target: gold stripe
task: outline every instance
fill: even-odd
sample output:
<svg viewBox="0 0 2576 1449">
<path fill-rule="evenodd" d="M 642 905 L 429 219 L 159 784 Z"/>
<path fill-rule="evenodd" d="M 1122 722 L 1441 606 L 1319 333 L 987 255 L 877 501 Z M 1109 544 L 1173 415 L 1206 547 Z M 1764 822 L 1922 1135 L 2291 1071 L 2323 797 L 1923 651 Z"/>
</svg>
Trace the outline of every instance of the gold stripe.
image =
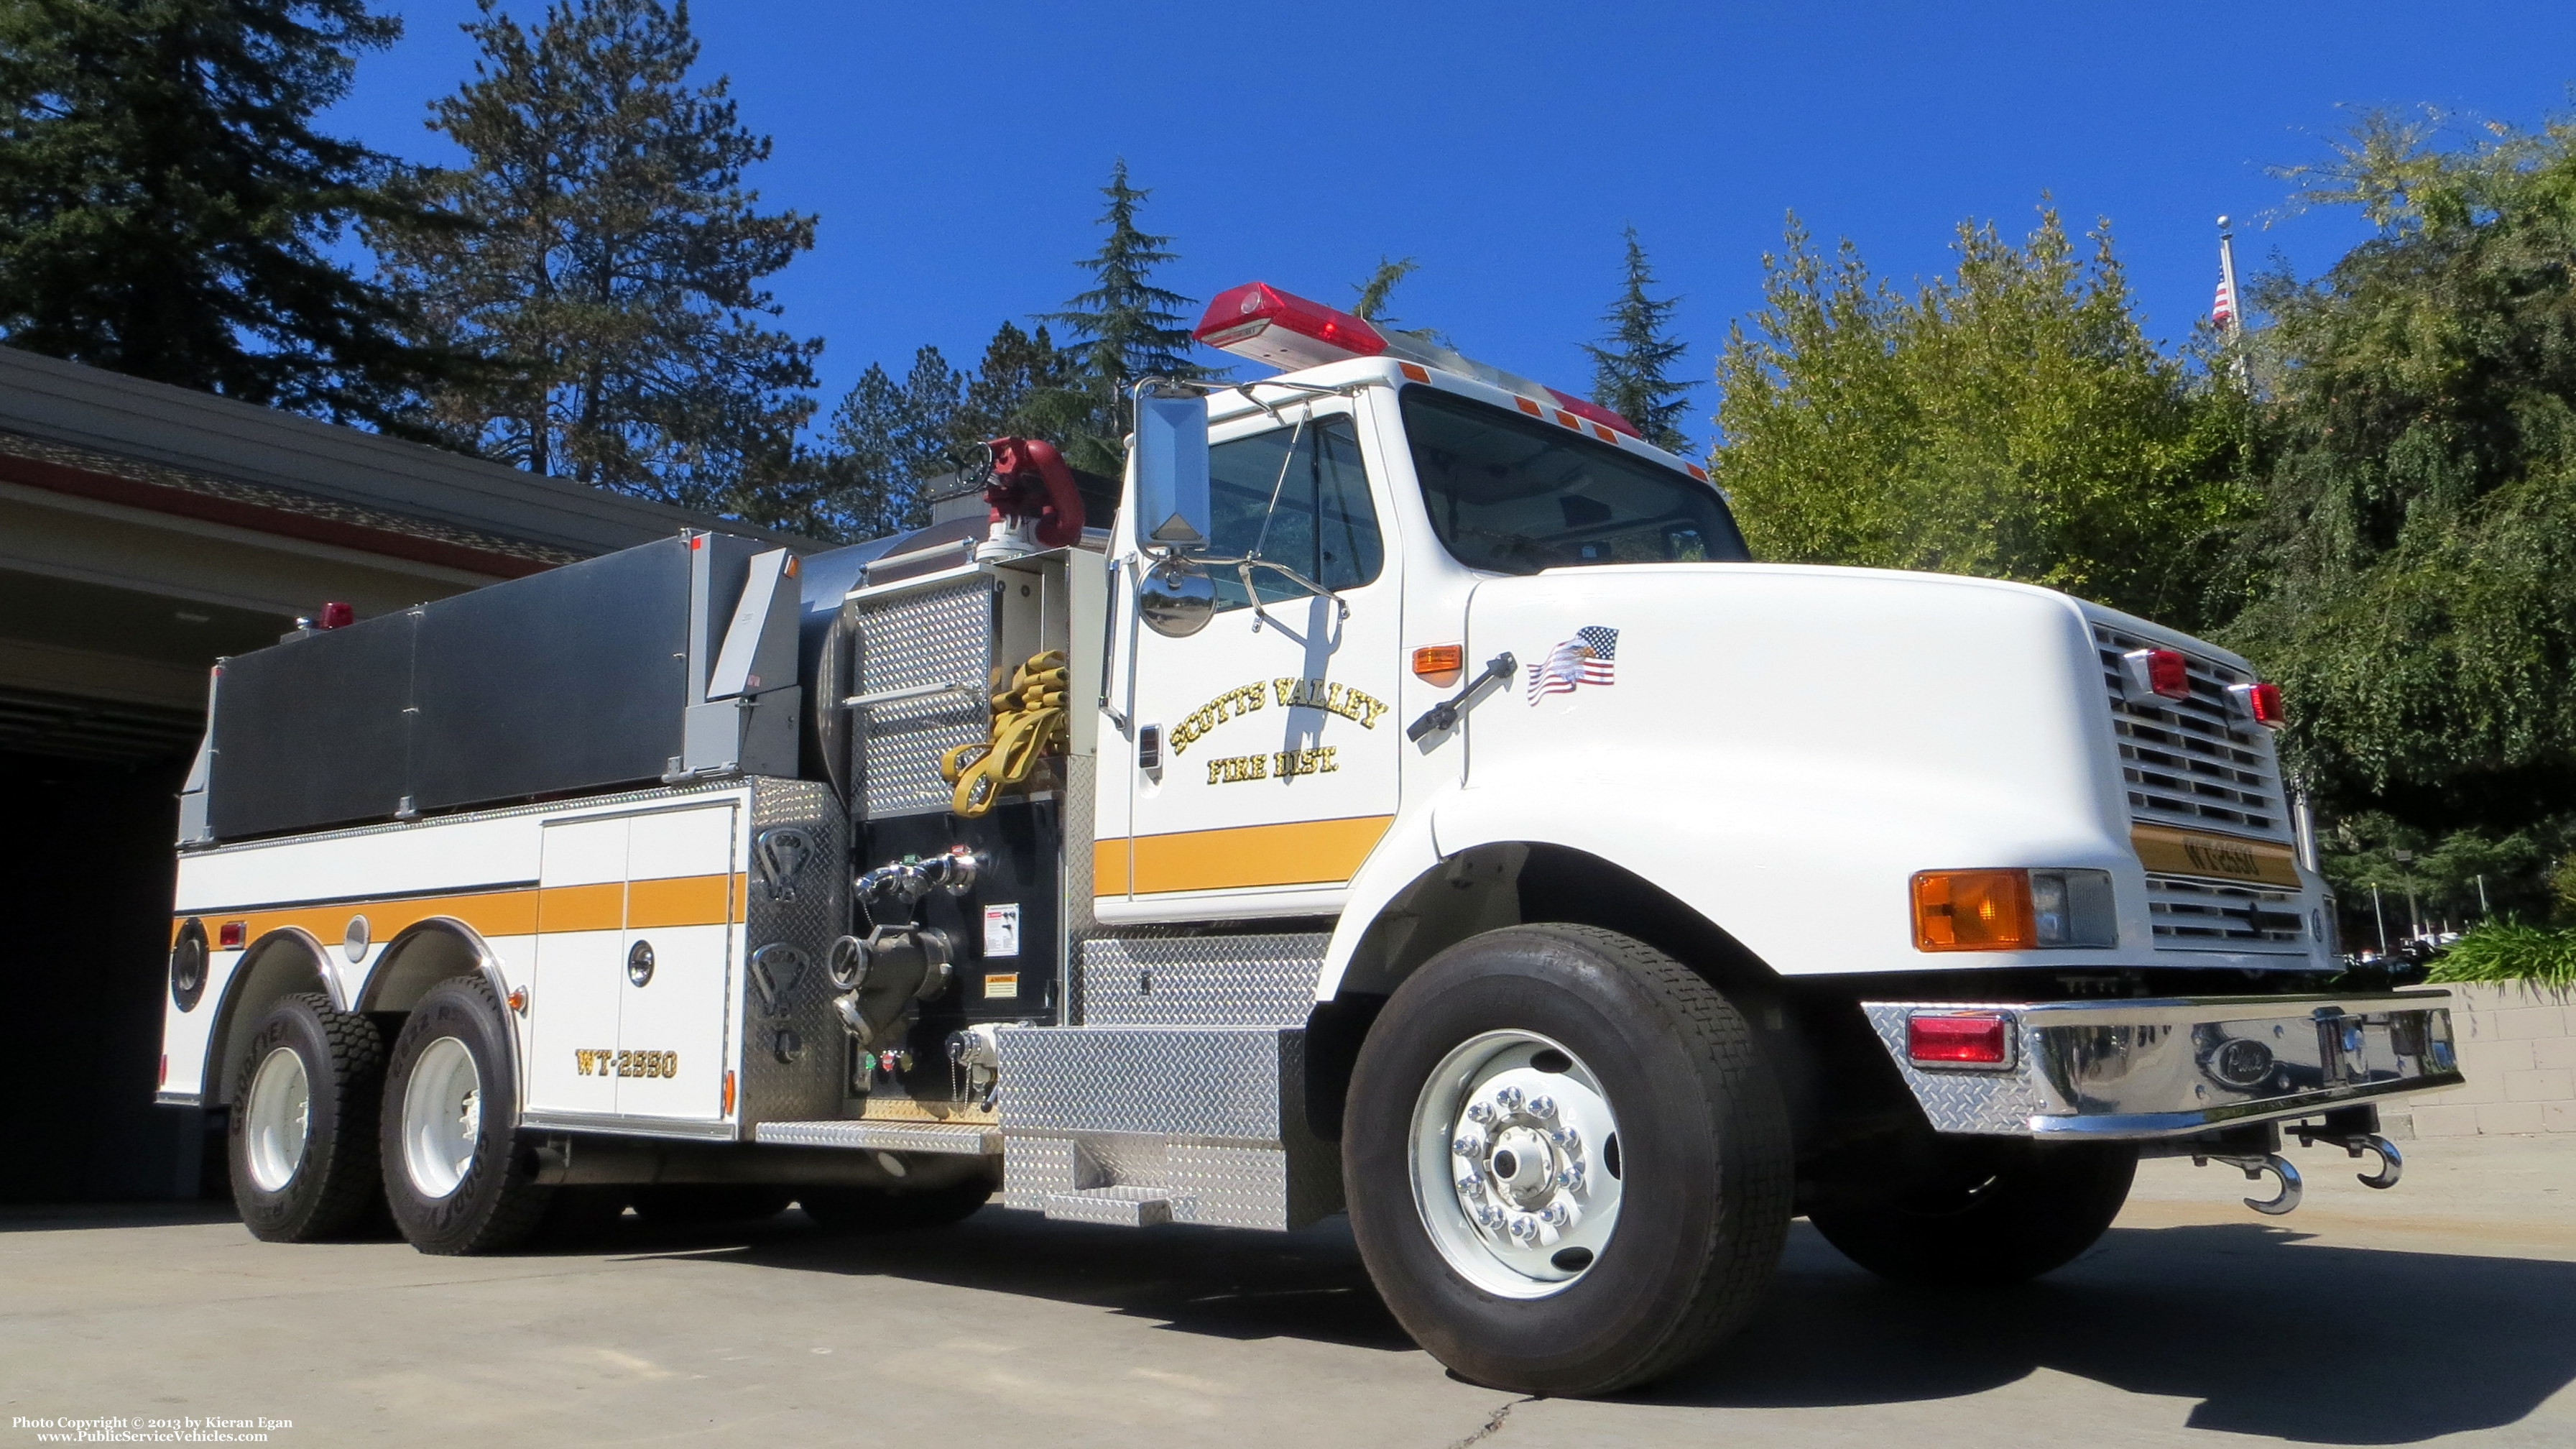
<svg viewBox="0 0 2576 1449">
<path fill-rule="evenodd" d="M 2277 885 L 2295 889 L 2301 884 L 2291 847 L 2283 844 L 2139 823 L 2132 828 L 2132 845 L 2143 866 L 2151 873 Z"/>
<path fill-rule="evenodd" d="M 1136 837 L 1129 844 L 1133 862 L 1133 889 L 1136 894 L 1281 885 L 1343 883 L 1351 878 L 1392 823 L 1390 815 L 1180 832 Z"/>
<path fill-rule="evenodd" d="M 172 936 L 191 915 L 205 922 L 211 938 L 217 936 L 222 921 L 244 921 L 246 943 L 285 927 L 300 927 L 326 943 L 343 939 L 351 916 L 367 915 L 370 936 L 379 943 L 424 920 L 442 916 L 459 920 L 486 938 L 574 931 L 729 924 L 740 919 L 747 896 L 747 875 L 735 873 L 623 882 L 479 892 L 375 902 L 364 898 L 262 911 L 194 911 L 174 916 Z"/>
<path fill-rule="evenodd" d="M 626 925 L 630 930 L 728 923 L 732 895 L 732 877 L 725 875 L 636 880 L 628 885 Z"/>
<path fill-rule="evenodd" d="M 1122 837 L 1096 841 L 1094 848 L 1093 887 L 1096 897 L 1129 894 L 1131 879 L 1131 841 Z"/>
<path fill-rule="evenodd" d="M 619 929 L 626 914 L 626 886 L 623 881 L 544 888 L 538 891 L 537 929 L 546 933 Z"/>
</svg>

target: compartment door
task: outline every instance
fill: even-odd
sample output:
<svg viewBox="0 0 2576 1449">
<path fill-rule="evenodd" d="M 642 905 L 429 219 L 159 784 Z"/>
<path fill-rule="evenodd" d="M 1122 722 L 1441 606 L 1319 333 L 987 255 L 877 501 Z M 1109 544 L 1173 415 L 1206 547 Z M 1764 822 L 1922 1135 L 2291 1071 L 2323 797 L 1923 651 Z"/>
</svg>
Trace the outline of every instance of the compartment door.
<svg viewBox="0 0 2576 1449">
<path fill-rule="evenodd" d="M 738 807 L 730 802 L 632 817 L 627 857 L 629 877 L 624 938 L 616 981 L 620 1001 L 615 1110 L 623 1117 L 712 1122 L 723 1120 L 723 1076 L 732 1062 L 733 940 L 742 905 L 742 863 L 736 860 Z"/>
<path fill-rule="evenodd" d="M 526 1105 L 530 1111 L 608 1115 L 616 1110 L 615 1050 L 619 1044 L 630 820 L 619 818 L 548 821 L 542 831 L 536 947 L 529 1005 Z"/>
</svg>

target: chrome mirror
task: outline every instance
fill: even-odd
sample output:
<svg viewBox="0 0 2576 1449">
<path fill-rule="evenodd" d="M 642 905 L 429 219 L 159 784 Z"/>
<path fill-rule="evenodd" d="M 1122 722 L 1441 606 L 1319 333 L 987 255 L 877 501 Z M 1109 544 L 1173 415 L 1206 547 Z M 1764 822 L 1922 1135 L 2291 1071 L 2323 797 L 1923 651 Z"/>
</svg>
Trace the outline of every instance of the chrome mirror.
<svg viewBox="0 0 2576 1449">
<path fill-rule="evenodd" d="M 1137 591 L 1138 613 L 1152 630 L 1167 637 L 1187 637 L 1202 631 L 1216 610 L 1215 588 L 1203 568 L 1183 558 L 1165 558 L 1147 569 Z"/>
</svg>

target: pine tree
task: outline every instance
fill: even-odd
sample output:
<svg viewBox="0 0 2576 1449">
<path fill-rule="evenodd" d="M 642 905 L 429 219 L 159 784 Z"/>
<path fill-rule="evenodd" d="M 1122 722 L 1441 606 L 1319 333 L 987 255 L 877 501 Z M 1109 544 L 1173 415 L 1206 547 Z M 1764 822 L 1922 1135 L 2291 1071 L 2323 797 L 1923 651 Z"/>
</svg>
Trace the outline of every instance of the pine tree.
<svg viewBox="0 0 2576 1449">
<path fill-rule="evenodd" d="M 1213 373 L 1188 358 L 1194 339 L 1179 310 L 1194 300 L 1152 284 L 1152 269 L 1177 259 L 1168 236 L 1145 233 L 1136 226 L 1137 213 L 1150 191 L 1132 187 L 1123 157 L 1116 162 L 1110 184 L 1102 189 L 1110 204 L 1099 220 L 1110 232 L 1098 253 L 1078 264 L 1093 274 L 1096 285 L 1072 298 L 1063 311 L 1048 316 L 1071 329 L 1081 369 L 1077 394 L 1043 398 L 1041 411 L 1061 428 L 1069 460 L 1077 467 L 1114 475 L 1122 471 L 1127 389 L 1146 375 L 1195 380 Z"/>
<path fill-rule="evenodd" d="M 781 505 L 758 495 L 801 469 L 793 438 L 812 410 L 813 361 L 821 346 L 763 325 L 781 309 L 759 283 L 813 244 L 813 216 L 761 210 L 743 175 L 768 156 L 771 142 L 742 128 L 725 79 L 693 87 L 688 77 L 700 54 L 684 0 L 559 0 L 530 28 L 481 0 L 481 18 L 466 28 L 483 47 L 473 81 L 433 106 L 431 125 L 467 151 L 468 165 L 429 176 L 428 191 L 467 223 L 462 229 L 391 228 L 380 238 L 393 271 L 422 294 L 433 318 L 459 343 L 507 363 L 506 380 L 439 394 L 438 417 L 464 441 L 520 466 L 704 510 L 775 517 Z"/>
<path fill-rule="evenodd" d="M 1055 345 L 1043 323 L 1030 333 L 1005 320 L 989 343 L 975 373 L 965 382 L 963 398 L 951 421 L 951 458 L 961 465 L 970 461 L 986 439 L 1007 435 L 1038 436 L 1063 445 L 1049 430 L 1049 422 L 1032 408 L 1049 393 L 1061 394 L 1075 386 L 1076 359 Z"/>
<path fill-rule="evenodd" d="M 0 327 L 13 345 L 164 382 L 334 418 L 400 427 L 412 390 L 451 361 L 414 343 L 401 302 L 358 276 L 327 250 L 352 221 L 390 222 L 407 204 L 385 187 L 390 159 L 313 129 L 312 118 L 348 93 L 357 53 L 385 48 L 401 33 L 399 19 L 371 14 L 362 0 L 15 0 L 0 8 Z"/>
<path fill-rule="evenodd" d="M 1626 280 L 1620 296 L 1603 320 L 1612 325 L 1604 345 L 1585 345 L 1596 366 L 1593 400 L 1629 419 L 1648 441 L 1673 452 L 1686 452 L 1691 443 L 1680 427 L 1694 383 L 1672 379 L 1668 370 L 1687 350 L 1687 344 L 1666 335 L 1678 298 L 1649 296 L 1655 280 L 1633 225 L 1625 230 Z"/>
<path fill-rule="evenodd" d="M 1358 296 L 1353 308 L 1354 315 L 1389 328 L 1395 327 L 1399 320 L 1390 315 L 1382 315 L 1395 287 L 1419 268 L 1413 257 L 1391 260 L 1383 256 L 1367 281 L 1353 287 Z"/>
<path fill-rule="evenodd" d="M 833 532 L 846 538 L 876 537 L 922 526 L 929 518 L 925 483 L 957 468 L 956 421 L 964 401 L 964 382 L 935 346 L 923 346 L 900 384 L 880 365 L 872 364 L 831 416 L 824 464 L 824 494 L 814 509 Z"/>
</svg>

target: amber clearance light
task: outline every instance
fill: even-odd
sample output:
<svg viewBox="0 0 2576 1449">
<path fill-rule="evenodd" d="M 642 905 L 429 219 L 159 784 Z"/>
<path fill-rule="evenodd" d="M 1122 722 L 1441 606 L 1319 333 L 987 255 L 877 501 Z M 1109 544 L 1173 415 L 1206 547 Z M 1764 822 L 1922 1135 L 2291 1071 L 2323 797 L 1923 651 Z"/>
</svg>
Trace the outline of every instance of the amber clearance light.
<svg viewBox="0 0 2576 1449">
<path fill-rule="evenodd" d="M 1463 670 L 1463 644 L 1423 646 L 1414 650 L 1412 656 L 1412 671 L 1419 677 L 1442 688 L 1455 683 Z"/>
<path fill-rule="evenodd" d="M 2028 949 L 2036 944 L 2028 872 L 2015 869 L 1923 871 L 1911 879 L 1916 946 L 1927 951 Z"/>
</svg>

